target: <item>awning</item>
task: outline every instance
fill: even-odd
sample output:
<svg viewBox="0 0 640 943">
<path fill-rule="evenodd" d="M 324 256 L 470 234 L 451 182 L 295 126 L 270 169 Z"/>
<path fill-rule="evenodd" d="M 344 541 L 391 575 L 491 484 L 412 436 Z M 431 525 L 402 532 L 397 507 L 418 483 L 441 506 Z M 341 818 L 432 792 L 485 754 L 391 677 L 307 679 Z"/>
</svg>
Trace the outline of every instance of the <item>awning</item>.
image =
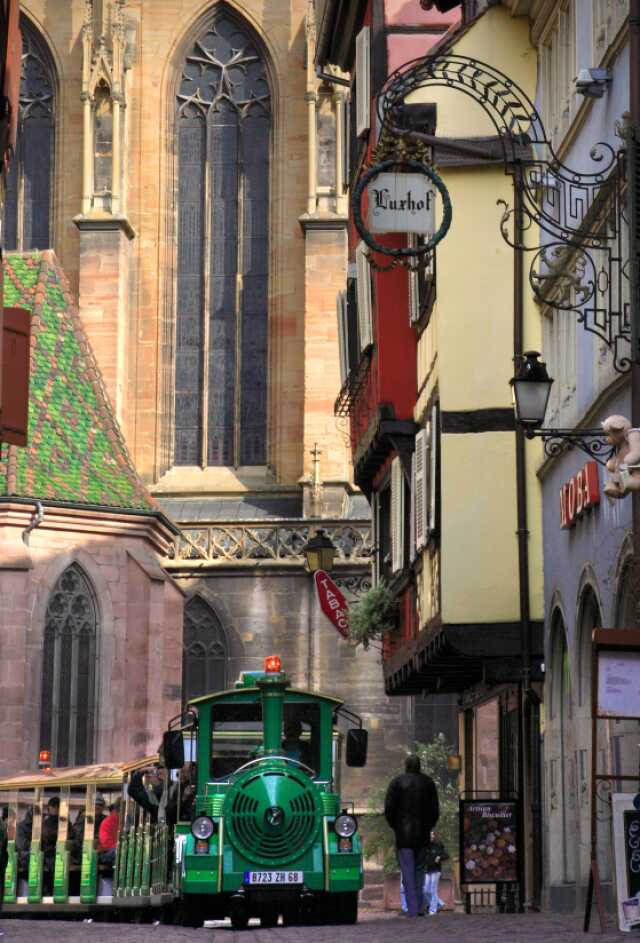
<svg viewBox="0 0 640 943">
<path fill-rule="evenodd" d="M 490 684 L 517 681 L 521 668 L 521 627 L 520 622 L 464 624 L 443 624 L 436 618 L 417 638 L 407 641 L 385 660 L 383 666 L 386 694 L 399 695 L 446 693 L 459 693 L 474 685 L 484 681 Z M 543 622 L 531 622 L 532 660 L 538 672 L 543 655 Z"/>
</svg>

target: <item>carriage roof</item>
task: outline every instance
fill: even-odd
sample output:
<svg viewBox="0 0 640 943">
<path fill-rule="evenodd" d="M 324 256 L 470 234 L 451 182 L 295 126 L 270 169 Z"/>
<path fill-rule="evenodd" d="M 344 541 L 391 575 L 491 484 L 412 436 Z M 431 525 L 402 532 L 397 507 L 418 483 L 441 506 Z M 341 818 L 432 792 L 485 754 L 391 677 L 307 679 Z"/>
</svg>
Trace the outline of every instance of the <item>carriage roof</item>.
<svg viewBox="0 0 640 943">
<path fill-rule="evenodd" d="M 159 763 L 158 753 L 150 756 L 122 763 L 107 763 L 24 772 L 5 779 L 0 779 L 0 791 L 11 791 L 30 788 L 54 789 L 63 786 L 74 786 L 95 785 L 99 786 L 120 785 L 130 771 Z"/>
</svg>

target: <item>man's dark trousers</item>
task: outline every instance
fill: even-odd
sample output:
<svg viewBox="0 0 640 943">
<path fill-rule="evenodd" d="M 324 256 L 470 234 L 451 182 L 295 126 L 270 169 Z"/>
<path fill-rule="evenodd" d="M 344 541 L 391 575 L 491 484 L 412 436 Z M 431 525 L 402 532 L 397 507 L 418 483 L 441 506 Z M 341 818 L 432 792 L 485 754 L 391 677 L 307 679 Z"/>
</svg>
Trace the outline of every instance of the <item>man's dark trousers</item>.
<svg viewBox="0 0 640 943">
<path fill-rule="evenodd" d="M 408 917 L 414 917 L 423 912 L 424 904 L 424 885 L 427 850 L 425 846 L 420 848 L 397 848 L 396 851 L 404 885 L 407 905 Z"/>
</svg>

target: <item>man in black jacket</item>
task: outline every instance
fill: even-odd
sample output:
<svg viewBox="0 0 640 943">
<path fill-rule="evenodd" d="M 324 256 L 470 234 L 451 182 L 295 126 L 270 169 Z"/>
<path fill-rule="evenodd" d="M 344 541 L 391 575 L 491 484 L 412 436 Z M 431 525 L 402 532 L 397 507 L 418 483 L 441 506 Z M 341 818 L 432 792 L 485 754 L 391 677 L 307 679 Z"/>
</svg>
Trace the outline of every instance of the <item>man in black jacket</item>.
<svg viewBox="0 0 640 943">
<path fill-rule="evenodd" d="M 396 851 L 406 893 L 408 916 L 415 917 L 423 913 L 424 899 L 423 892 L 426 856 L 431 832 L 439 818 L 439 805 L 436 787 L 432 779 L 421 772 L 420 758 L 410 754 L 405 761 L 405 773 L 395 778 L 388 787 L 385 802 L 385 818 L 395 834 Z"/>
</svg>

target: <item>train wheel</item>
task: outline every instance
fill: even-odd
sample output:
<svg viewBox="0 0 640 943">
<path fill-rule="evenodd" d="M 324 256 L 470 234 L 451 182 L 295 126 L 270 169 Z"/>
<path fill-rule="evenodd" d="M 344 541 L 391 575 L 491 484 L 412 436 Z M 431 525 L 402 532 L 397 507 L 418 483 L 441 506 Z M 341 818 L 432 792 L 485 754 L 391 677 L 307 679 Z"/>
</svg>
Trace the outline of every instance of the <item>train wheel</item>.
<svg viewBox="0 0 640 943">
<path fill-rule="evenodd" d="M 278 908 L 270 907 L 264 909 L 260 917 L 261 928 L 275 928 L 278 924 L 278 916 L 279 918 Z"/>
<path fill-rule="evenodd" d="M 249 920 L 249 913 L 243 902 L 232 902 L 230 917 L 233 930 L 244 930 L 247 928 Z"/>
<path fill-rule="evenodd" d="M 331 923 L 342 924 L 353 924 L 357 923 L 358 913 L 358 895 L 356 891 L 349 893 L 341 893 L 335 895 L 335 918 L 331 919 Z"/>
</svg>

